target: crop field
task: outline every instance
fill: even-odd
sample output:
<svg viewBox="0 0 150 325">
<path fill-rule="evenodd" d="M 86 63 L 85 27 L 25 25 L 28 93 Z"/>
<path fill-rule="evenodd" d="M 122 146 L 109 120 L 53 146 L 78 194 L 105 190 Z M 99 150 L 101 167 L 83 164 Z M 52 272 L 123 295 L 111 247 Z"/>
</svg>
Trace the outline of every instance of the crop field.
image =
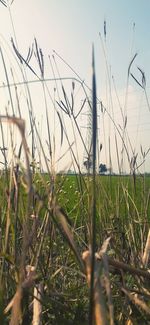
<svg viewBox="0 0 150 325">
<path fill-rule="evenodd" d="M 134 180 L 132 175 L 128 176 L 110 175 L 97 175 L 97 200 L 98 210 L 102 213 L 104 208 L 106 215 L 111 213 L 117 216 L 119 212 L 122 217 L 127 215 L 127 202 L 131 211 L 136 210 L 143 218 L 146 212 L 148 217 L 150 212 L 149 209 L 149 200 L 150 178 L 149 176 L 141 175 L 136 176 Z M 92 177 L 84 175 L 58 175 L 56 183 L 56 190 L 58 190 L 58 194 L 60 204 L 70 213 L 75 207 L 79 205 L 81 194 L 86 196 L 88 194 L 88 190 L 92 181 Z"/>
</svg>

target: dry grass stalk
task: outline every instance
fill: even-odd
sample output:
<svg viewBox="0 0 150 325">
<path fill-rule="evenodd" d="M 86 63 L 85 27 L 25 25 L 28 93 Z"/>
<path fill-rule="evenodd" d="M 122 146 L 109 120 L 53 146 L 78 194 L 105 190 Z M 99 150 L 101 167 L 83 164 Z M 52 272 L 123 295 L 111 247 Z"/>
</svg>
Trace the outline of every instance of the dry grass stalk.
<svg viewBox="0 0 150 325">
<path fill-rule="evenodd" d="M 123 262 L 121 262 L 108 256 L 108 261 L 109 265 L 113 267 L 116 271 L 116 272 L 121 270 L 128 273 L 132 274 L 134 276 L 144 277 L 145 279 L 150 280 L 150 274 L 147 270 L 140 268 L 142 269 L 138 269 Z M 111 272 L 111 269 L 110 270 Z"/>
<path fill-rule="evenodd" d="M 107 312 L 105 304 L 104 296 L 103 295 L 102 288 L 100 280 L 99 272 L 100 266 L 100 261 L 97 260 L 97 258 L 95 258 L 95 263 L 94 282 L 94 313 L 95 321 L 96 325 L 106 325 L 108 324 L 107 317 Z M 89 250 L 84 252 L 83 251 L 82 258 L 85 263 L 86 271 L 88 286 L 90 286 L 91 276 L 91 254 Z"/>
<path fill-rule="evenodd" d="M 76 244 L 74 240 L 73 233 L 69 224 L 69 219 L 66 213 L 57 205 L 56 206 L 54 201 L 53 211 L 53 215 L 51 216 L 55 217 L 55 221 L 57 224 L 60 230 L 62 229 L 63 230 L 63 234 L 64 236 L 67 240 L 69 245 L 73 251 L 76 257 L 80 267 L 84 274 L 84 267 L 82 259 L 79 252 Z M 61 229 L 60 227 L 61 225 Z"/>
<path fill-rule="evenodd" d="M 128 291 L 124 288 L 122 288 L 122 290 L 125 294 L 132 302 L 133 303 L 139 307 L 149 315 L 150 315 L 150 309 L 146 303 L 142 300 L 138 298 L 137 294 L 133 294 Z"/>
<path fill-rule="evenodd" d="M 97 259 L 102 259 L 104 271 L 104 283 L 107 296 L 108 302 L 109 313 L 110 325 L 114 325 L 114 311 L 112 299 L 111 290 L 109 275 L 109 266 L 107 252 L 108 246 L 111 239 L 111 237 L 108 237 L 103 243 L 103 244 L 100 250 L 96 255 Z"/>
<path fill-rule="evenodd" d="M 126 323 L 126 325 L 134 325 L 131 319 L 128 319 Z"/>
<path fill-rule="evenodd" d="M 12 312 L 11 316 L 10 325 L 19 325 L 21 322 L 22 316 L 21 303 L 23 296 L 23 290 L 21 286 L 17 289 L 17 291 L 13 299 L 13 302 L 11 308 L 12 306 Z"/>
<path fill-rule="evenodd" d="M 145 248 L 142 260 L 144 266 L 147 267 L 149 259 L 150 251 L 150 229 L 148 233 L 148 234 Z"/>
<path fill-rule="evenodd" d="M 26 277 L 22 284 L 20 284 L 14 296 L 10 302 L 7 306 L 4 311 L 4 314 L 8 313 L 10 309 L 12 309 L 12 313 L 10 323 L 10 325 L 19 325 L 21 321 L 22 317 L 22 312 L 21 303 L 24 296 L 25 291 L 29 289 L 33 286 L 35 279 L 35 267 L 28 265 L 26 268 Z"/>
<path fill-rule="evenodd" d="M 110 321 L 110 325 L 114 325 L 114 311 L 112 297 L 111 290 L 111 286 L 109 276 L 109 267 L 107 254 L 105 253 L 102 258 L 104 269 L 104 280 L 106 292 L 108 301 L 109 315 Z"/>
<path fill-rule="evenodd" d="M 39 284 L 38 285 L 34 287 L 34 292 L 33 309 L 33 319 L 32 324 L 35 325 L 41 325 L 42 323 L 41 319 L 42 309 L 41 299 L 43 291 L 43 284 L 41 283 Z"/>
</svg>

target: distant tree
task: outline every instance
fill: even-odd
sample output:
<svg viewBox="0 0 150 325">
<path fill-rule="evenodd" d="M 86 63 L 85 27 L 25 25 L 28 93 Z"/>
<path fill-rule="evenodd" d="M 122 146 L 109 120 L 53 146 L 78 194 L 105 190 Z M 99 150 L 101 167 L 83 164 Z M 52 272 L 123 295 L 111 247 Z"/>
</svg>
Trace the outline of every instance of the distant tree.
<svg viewBox="0 0 150 325">
<path fill-rule="evenodd" d="M 106 164 L 102 164 L 102 162 L 99 166 L 99 174 L 105 174 L 108 170 L 106 166 Z"/>
</svg>

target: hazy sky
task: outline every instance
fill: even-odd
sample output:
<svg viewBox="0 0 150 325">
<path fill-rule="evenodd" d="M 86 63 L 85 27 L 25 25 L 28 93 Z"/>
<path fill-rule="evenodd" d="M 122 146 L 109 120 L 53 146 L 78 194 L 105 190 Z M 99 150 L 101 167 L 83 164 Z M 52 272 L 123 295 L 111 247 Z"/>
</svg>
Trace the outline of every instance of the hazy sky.
<svg viewBox="0 0 150 325">
<path fill-rule="evenodd" d="M 40 45 L 48 54 L 53 48 L 57 51 L 80 73 L 83 78 L 88 77 L 90 62 L 91 64 L 91 44 L 95 43 L 97 65 L 101 65 L 101 61 L 100 52 L 101 44 L 99 36 L 99 32 L 103 33 L 103 24 L 105 19 L 107 23 L 107 44 L 110 62 L 114 73 L 118 79 L 120 85 L 124 87 L 124 80 L 127 68 L 131 55 L 137 50 L 139 54 L 138 62 L 147 70 L 150 51 L 148 42 L 150 34 L 149 24 L 150 18 L 150 3 L 146 0 L 135 0 L 129 1 L 119 0 L 106 0 L 104 1 L 98 0 L 31 0 L 22 1 L 20 0 L 14 0 L 11 9 L 14 25 L 18 42 L 20 48 L 25 50 L 31 43 L 35 36 L 38 40 Z M 0 19 L 1 33 L 8 41 L 12 35 L 12 28 L 7 9 L 1 4 L 0 11 Z M 133 23 L 135 23 L 135 31 L 133 34 Z M 101 73 L 101 69 L 97 73 Z"/>
<path fill-rule="evenodd" d="M 6 47 L 5 40 L 7 44 L 11 46 L 10 38 L 14 36 L 12 27 L 11 16 L 13 22 L 19 50 L 25 57 L 28 51 L 28 47 L 32 45 L 34 37 L 36 37 L 39 45 L 43 50 L 45 57 L 52 54 L 53 49 L 67 61 L 71 66 L 90 87 L 91 85 L 91 60 L 92 44 L 94 42 L 97 79 L 97 92 L 99 97 L 107 108 L 111 115 L 113 115 L 117 126 L 121 129 L 122 125 L 120 109 L 117 98 L 118 95 L 123 110 L 126 104 L 126 112 L 128 120 L 127 125 L 133 148 L 138 155 L 140 164 L 140 145 L 146 151 L 149 147 L 150 125 L 150 114 L 143 90 L 136 83 L 130 76 L 128 83 L 128 98 L 126 95 L 128 65 L 136 52 L 138 54 L 132 66 L 132 72 L 141 82 L 141 75 L 137 68 L 138 65 L 145 72 L 146 80 L 147 95 L 149 96 L 150 80 L 150 47 L 149 43 L 150 37 L 150 2 L 147 0 L 104 0 L 28 0 L 24 1 L 20 0 L 15 0 L 10 7 L 10 11 L 0 3 L 0 40 L 2 49 Z M 105 143 L 105 150 L 101 153 L 103 162 L 109 164 L 107 131 L 110 130 L 109 120 L 105 118 L 105 125 L 101 122 L 101 138 L 100 142 Z M 73 76 L 73 73 L 57 58 L 61 76 Z M 149 156 L 147 158 L 146 169 L 150 171 Z M 104 38 L 104 21 L 106 21 L 106 42 Z M 117 91 L 117 97 L 115 92 L 112 80 L 113 75 Z M 37 113 L 40 120 L 41 108 L 37 108 Z M 51 77 L 50 69 L 47 69 L 46 76 Z M 0 82 L 2 85 L 3 78 L 1 73 Z M 85 123 L 82 116 L 81 124 Z M 116 163 L 112 156 L 115 165 L 114 169 L 116 170 Z M 8 56 L 8 50 L 6 50 Z"/>
</svg>

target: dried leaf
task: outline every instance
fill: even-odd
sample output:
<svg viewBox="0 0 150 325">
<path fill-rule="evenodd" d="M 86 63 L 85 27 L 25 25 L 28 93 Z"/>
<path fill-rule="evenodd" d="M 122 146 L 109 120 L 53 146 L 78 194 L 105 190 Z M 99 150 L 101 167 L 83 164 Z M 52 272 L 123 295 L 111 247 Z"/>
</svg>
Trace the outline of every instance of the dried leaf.
<svg viewBox="0 0 150 325">
<path fill-rule="evenodd" d="M 65 212 L 58 206 L 54 206 L 53 211 L 53 216 L 55 219 L 55 221 L 63 235 L 65 235 L 65 237 L 67 240 L 69 245 L 73 251 L 79 263 L 80 269 L 81 267 L 82 272 L 84 272 L 84 265 L 75 243 L 73 236 L 73 234 L 69 226 L 69 219 Z"/>
</svg>

